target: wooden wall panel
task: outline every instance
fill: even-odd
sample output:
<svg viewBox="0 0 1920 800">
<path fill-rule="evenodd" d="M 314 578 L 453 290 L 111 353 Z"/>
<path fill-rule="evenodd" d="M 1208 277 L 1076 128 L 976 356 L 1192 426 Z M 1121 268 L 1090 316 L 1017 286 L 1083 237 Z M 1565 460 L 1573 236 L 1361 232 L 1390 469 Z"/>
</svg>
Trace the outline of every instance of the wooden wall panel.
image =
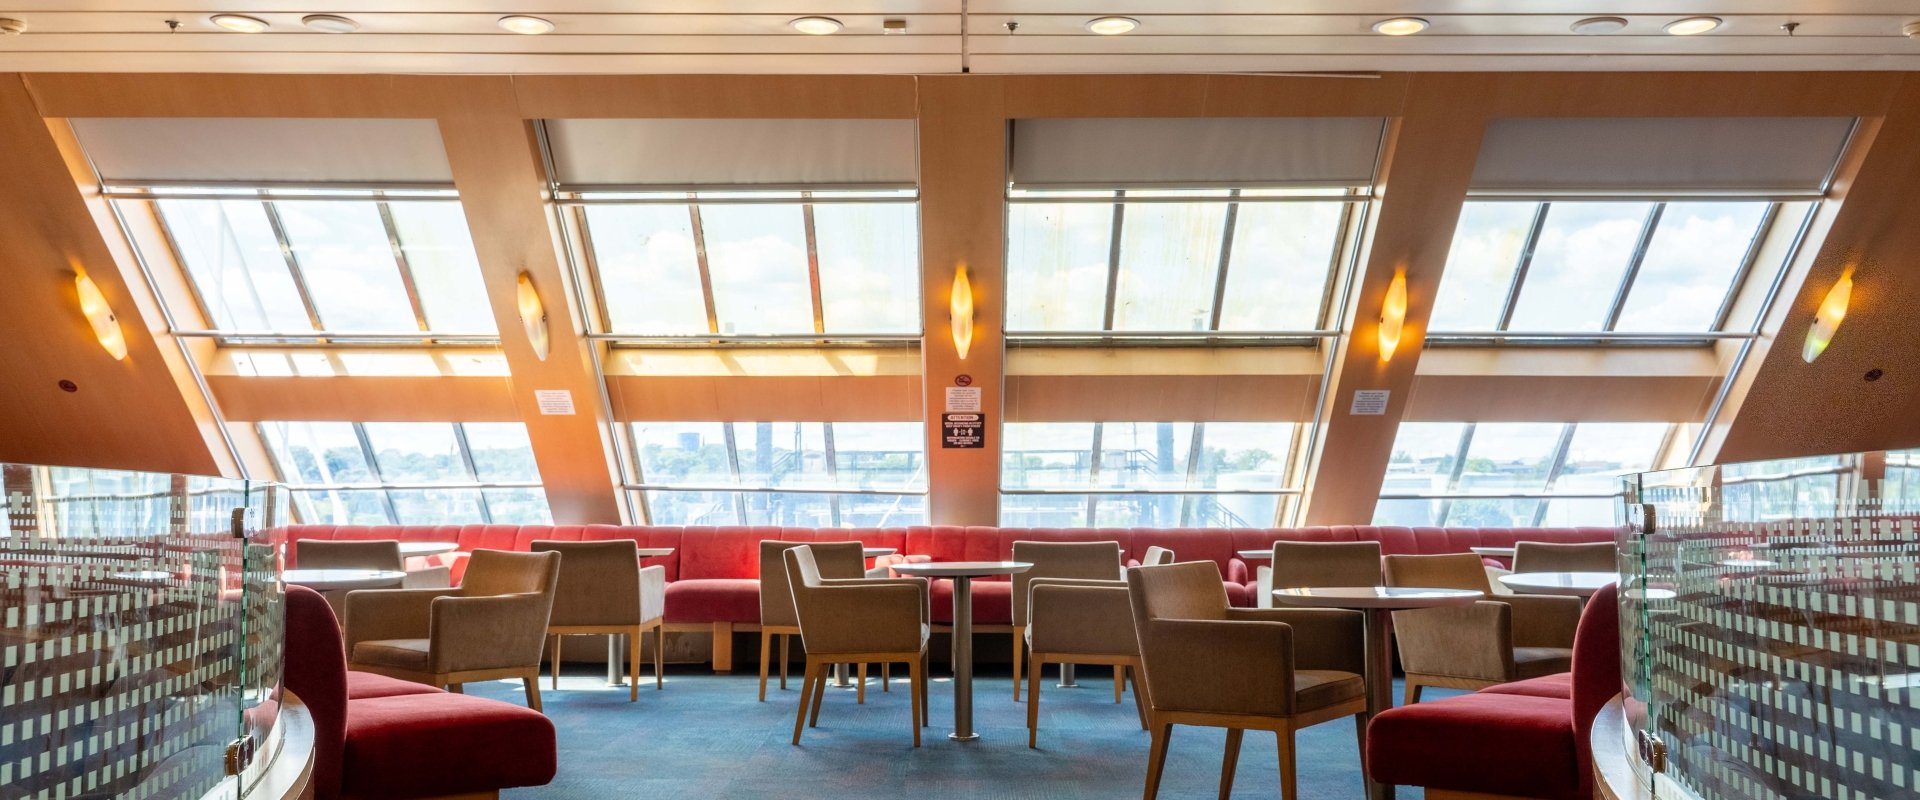
<svg viewBox="0 0 1920 800">
<path fill-rule="evenodd" d="M 607 378 L 615 417 L 620 422 L 641 421 L 919 421 L 922 417 L 920 378 L 916 375 L 853 376 L 643 376 L 615 375 Z"/>
<path fill-rule="evenodd" d="M 1132 375 L 1009 375 L 1006 380 L 1006 417 L 1008 422 L 1077 422 L 1100 421 L 1131 422 L 1176 421 L 1311 421 L 1320 383 L 1320 375 L 1216 375 L 1136 374 Z"/>
<path fill-rule="evenodd" d="M 599 118 L 914 118 L 916 78 L 904 75 L 780 76 L 712 75 L 687 76 L 631 75 L 627 76 L 516 76 L 513 80 L 521 116 L 531 119 Z"/>
<path fill-rule="evenodd" d="M 229 422 L 282 421 L 319 421 L 520 422 L 522 418 L 515 404 L 509 379 L 497 377 L 442 376 L 346 377 L 268 377 L 208 375 L 208 387 Z"/>
</svg>

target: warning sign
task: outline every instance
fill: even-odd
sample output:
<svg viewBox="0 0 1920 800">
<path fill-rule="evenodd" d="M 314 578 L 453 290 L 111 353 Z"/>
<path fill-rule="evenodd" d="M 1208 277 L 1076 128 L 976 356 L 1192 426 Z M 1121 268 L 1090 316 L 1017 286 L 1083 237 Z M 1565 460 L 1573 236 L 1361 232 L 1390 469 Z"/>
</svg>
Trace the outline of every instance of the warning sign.
<svg viewBox="0 0 1920 800">
<path fill-rule="evenodd" d="M 971 449 L 983 448 L 984 415 L 977 413 L 943 413 L 942 418 L 942 448 Z"/>
</svg>

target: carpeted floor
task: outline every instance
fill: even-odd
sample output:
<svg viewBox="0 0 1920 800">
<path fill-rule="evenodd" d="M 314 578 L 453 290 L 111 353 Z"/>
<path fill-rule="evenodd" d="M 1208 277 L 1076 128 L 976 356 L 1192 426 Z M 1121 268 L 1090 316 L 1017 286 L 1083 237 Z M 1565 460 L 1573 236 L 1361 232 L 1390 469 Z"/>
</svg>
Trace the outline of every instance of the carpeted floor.
<svg viewBox="0 0 1920 800">
<path fill-rule="evenodd" d="M 1042 690 L 1039 750 L 1026 748 L 1025 703 L 1012 703 L 1010 677 L 1004 673 L 980 675 L 975 682 L 975 725 L 981 739 L 968 743 L 950 742 L 952 686 L 938 664 L 930 698 L 932 725 L 923 730 L 923 747 L 912 749 L 907 690 L 900 676 L 889 694 L 871 684 L 865 706 L 856 705 L 854 690 L 828 690 L 817 728 L 807 728 L 799 748 L 789 744 L 799 692 L 797 675 L 784 693 L 770 686 L 767 703 L 756 702 L 757 674 L 717 676 L 688 667 L 669 668 L 665 690 L 656 692 L 645 674 L 638 703 L 628 703 L 626 689 L 606 687 L 603 671 L 583 665 L 569 668 L 557 692 L 543 679 L 543 704 L 559 730 L 560 772 L 548 787 L 507 792 L 509 800 L 649 798 L 834 798 L 1028 798 L 1035 800 L 1139 797 L 1150 739 L 1138 725 L 1130 693 L 1121 705 L 1113 704 L 1111 672 L 1103 668 L 1082 669 L 1079 689 L 1055 690 L 1051 670 Z M 1336 720 L 1301 732 L 1297 738 L 1300 800 L 1330 800 L 1363 797 L 1354 725 Z M 1216 798 L 1224 733 L 1218 729 L 1175 727 L 1161 798 Z M 1275 746 L 1270 734 L 1250 732 L 1245 738 L 1235 785 L 1235 797 L 1279 797 Z M 524 703 L 517 681 L 468 685 L 468 693 Z M 1401 798 L 1419 798 L 1419 790 L 1400 790 Z"/>
</svg>

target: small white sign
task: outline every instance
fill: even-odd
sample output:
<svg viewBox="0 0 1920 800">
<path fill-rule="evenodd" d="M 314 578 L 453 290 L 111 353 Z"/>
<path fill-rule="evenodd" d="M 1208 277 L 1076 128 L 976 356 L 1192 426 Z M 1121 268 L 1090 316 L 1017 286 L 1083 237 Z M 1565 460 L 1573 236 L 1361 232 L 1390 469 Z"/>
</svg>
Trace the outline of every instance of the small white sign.
<svg viewBox="0 0 1920 800">
<path fill-rule="evenodd" d="M 542 415 L 571 415 L 576 414 L 570 390 L 535 390 L 537 405 Z"/>
<path fill-rule="evenodd" d="M 1350 414 L 1358 416 L 1376 416 L 1385 414 L 1390 396 L 1390 390 L 1355 390 L 1350 409 Z"/>
<path fill-rule="evenodd" d="M 945 392 L 945 412 L 956 412 L 977 413 L 982 411 L 982 389 L 978 387 L 946 387 Z"/>
</svg>

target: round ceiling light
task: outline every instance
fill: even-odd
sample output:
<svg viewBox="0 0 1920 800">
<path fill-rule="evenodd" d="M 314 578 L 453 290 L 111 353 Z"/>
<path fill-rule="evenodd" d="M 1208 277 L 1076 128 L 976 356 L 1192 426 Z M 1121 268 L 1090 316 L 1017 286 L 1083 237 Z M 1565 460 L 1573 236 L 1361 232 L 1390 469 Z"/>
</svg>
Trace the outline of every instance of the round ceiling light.
<svg viewBox="0 0 1920 800">
<path fill-rule="evenodd" d="M 841 31 L 844 26 L 839 20 L 827 17 L 812 16 L 793 19 L 788 23 L 791 28 L 800 33 L 811 35 L 830 35 Z"/>
<path fill-rule="evenodd" d="M 316 31 L 328 33 L 350 33 L 358 30 L 360 26 L 353 20 L 343 16 L 328 14 L 312 14 L 302 18 L 302 24 L 306 27 Z"/>
<path fill-rule="evenodd" d="M 552 32 L 555 28 L 554 24 L 543 18 L 525 15 L 508 15 L 500 18 L 497 22 L 499 27 L 509 32 L 526 35 L 538 35 Z"/>
<path fill-rule="evenodd" d="M 1671 22 L 1664 26 L 1664 31 L 1670 35 L 1687 36 L 1706 33 L 1714 30 L 1721 26 L 1722 21 L 1719 17 L 1702 16 L 1682 19 Z"/>
<path fill-rule="evenodd" d="M 271 26 L 266 21 L 250 16 L 234 14 L 218 14 L 211 17 L 210 21 L 215 25 L 221 28 L 232 32 L 247 33 L 260 33 L 268 30 Z"/>
<path fill-rule="evenodd" d="M 1139 26 L 1138 20 L 1129 17 L 1109 16 L 1096 18 L 1086 22 L 1086 27 L 1090 32 L 1101 35 L 1120 35 L 1135 31 Z"/>
<path fill-rule="evenodd" d="M 1614 33 L 1624 29 L 1629 22 L 1624 18 L 1609 16 L 1584 18 L 1575 22 L 1569 27 L 1573 33 L 1584 35 L 1602 35 Z"/>
<path fill-rule="evenodd" d="M 1374 32 L 1391 36 L 1405 36 L 1419 33 L 1430 27 L 1427 20 L 1415 17 L 1400 17 L 1382 20 L 1370 26 Z"/>
</svg>

